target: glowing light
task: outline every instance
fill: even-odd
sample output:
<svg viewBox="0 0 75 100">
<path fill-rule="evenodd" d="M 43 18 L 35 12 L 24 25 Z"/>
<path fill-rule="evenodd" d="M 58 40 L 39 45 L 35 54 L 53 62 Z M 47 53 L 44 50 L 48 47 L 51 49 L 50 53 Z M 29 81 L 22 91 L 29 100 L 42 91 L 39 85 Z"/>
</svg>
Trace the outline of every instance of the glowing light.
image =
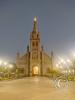
<svg viewBox="0 0 75 100">
<path fill-rule="evenodd" d="M 68 60 L 67 58 L 67 62 L 70 62 L 69 58 Z"/>
<path fill-rule="evenodd" d="M 0 59 L 0 65 L 2 65 L 2 61 Z"/>
<path fill-rule="evenodd" d="M 71 60 L 67 59 L 67 62 L 71 64 L 72 64 Z"/>
<path fill-rule="evenodd" d="M 64 59 L 61 59 L 61 63 L 65 64 L 65 63 Z"/>
<path fill-rule="evenodd" d="M 59 66 L 59 64 L 56 64 L 57 69 Z"/>
<path fill-rule="evenodd" d="M 13 68 L 13 65 L 11 64 L 9 64 L 9 68 Z"/>
<path fill-rule="evenodd" d="M 66 63 L 68 67 L 73 66 L 73 64 L 71 60 L 69 58 L 68 60 L 67 58 Z"/>
<path fill-rule="evenodd" d="M 39 70 L 37 66 L 36 65 L 33 69 L 34 74 L 38 74 Z"/>
<path fill-rule="evenodd" d="M 75 59 L 75 52 L 73 52 L 72 55 Z"/>
<path fill-rule="evenodd" d="M 37 21 L 37 17 L 34 17 L 34 21 L 36 22 Z"/>
<path fill-rule="evenodd" d="M 71 70 L 69 70 L 69 73 L 71 73 Z"/>
<path fill-rule="evenodd" d="M 7 62 L 2 63 L 6 66 L 7 64 Z"/>
</svg>

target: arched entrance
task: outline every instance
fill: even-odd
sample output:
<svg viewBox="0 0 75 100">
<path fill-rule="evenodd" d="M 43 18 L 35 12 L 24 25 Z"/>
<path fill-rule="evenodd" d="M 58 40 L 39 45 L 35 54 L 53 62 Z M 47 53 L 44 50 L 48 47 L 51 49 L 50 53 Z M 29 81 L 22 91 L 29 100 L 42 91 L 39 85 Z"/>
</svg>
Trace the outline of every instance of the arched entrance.
<svg viewBox="0 0 75 100">
<path fill-rule="evenodd" d="M 38 66 L 34 66 L 33 69 L 33 73 L 34 77 L 35 75 L 39 75 L 39 70 Z"/>
</svg>

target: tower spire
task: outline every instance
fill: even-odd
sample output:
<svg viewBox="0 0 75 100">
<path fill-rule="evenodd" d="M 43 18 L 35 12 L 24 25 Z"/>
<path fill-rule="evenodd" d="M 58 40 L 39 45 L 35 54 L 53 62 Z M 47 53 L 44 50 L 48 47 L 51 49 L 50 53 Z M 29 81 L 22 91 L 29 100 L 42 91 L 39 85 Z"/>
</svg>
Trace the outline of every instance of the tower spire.
<svg viewBox="0 0 75 100">
<path fill-rule="evenodd" d="M 37 19 L 37 17 L 34 17 L 33 29 L 33 32 L 37 33 L 38 31 Z"/>
</svg>

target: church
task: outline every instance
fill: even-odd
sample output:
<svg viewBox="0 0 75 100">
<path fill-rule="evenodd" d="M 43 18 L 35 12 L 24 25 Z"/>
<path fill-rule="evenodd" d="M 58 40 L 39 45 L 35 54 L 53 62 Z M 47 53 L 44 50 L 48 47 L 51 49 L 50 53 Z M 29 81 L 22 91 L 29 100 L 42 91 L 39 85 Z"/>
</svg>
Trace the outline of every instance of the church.
<svg viewBox="0 0 75 100">
<path fill-rule="evenodd" d="M 40 34 L 38 30 L 38 24 L 37 17 L 34 17 L 33 24 L 33 28 L 31 33 L 30 34 L 29 45 L 27 47 L 27 52 L 23 55 L 22 55 L 19 53 L 17 53 L 16 58 L 16 64 L 17 68 L 20 72 L 24 73 L 25 76 L 43 76 L 47 74 L 48 70 L 52 70 L 53 66 L 53 53 L 51 53 L 51 56 L 48 56 L 45 52 L 43 46 L 41 46 L 40 38 Z"/>
</svg>

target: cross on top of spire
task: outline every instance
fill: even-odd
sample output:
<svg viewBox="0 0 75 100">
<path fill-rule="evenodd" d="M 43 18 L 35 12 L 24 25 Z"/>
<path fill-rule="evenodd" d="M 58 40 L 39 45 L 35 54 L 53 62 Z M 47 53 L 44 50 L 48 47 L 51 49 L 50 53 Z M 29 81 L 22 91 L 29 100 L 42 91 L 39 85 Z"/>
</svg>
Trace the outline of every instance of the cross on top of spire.
<svg viewBox="0 0 75 100">
<path fill-rule="evenodd" d="M 37 17 L 34 17 L 33 29 L 33 32 L 36 33 L 38 32 L 38 28 L 37 21 Z"/>
<path fill-rule="evenodd" d="M 34 19 L 35 23 L 37 21 L 37 17 L 35 15 Z"/>
</svg>

